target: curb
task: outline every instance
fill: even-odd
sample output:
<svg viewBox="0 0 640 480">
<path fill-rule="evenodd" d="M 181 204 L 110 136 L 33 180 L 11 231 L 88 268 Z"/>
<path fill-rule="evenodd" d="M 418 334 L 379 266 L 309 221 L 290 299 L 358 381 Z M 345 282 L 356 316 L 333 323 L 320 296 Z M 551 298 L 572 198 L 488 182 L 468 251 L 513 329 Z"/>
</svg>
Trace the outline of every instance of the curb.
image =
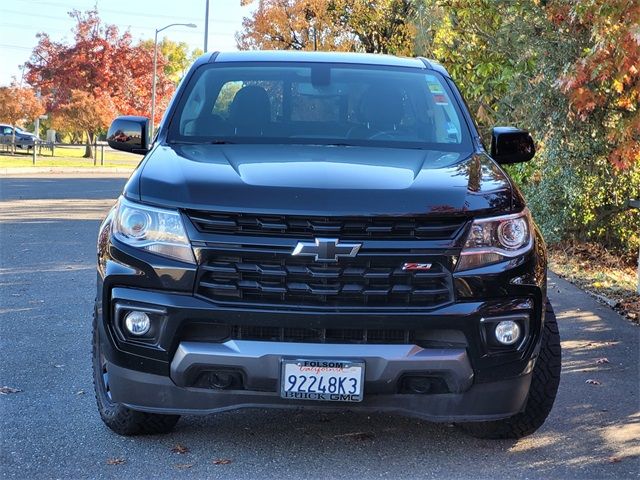
<svg viewBox="0 0 640 480">
<path fill-rule="evenodd" d="M 0 168 L 0 176 L 18 175 L 25 174 L 65 174 L 69 173 L 98 174 L 130 174 L 136 168 L 132 166 L 133 167 L 12 167 Z"/>
</svg>

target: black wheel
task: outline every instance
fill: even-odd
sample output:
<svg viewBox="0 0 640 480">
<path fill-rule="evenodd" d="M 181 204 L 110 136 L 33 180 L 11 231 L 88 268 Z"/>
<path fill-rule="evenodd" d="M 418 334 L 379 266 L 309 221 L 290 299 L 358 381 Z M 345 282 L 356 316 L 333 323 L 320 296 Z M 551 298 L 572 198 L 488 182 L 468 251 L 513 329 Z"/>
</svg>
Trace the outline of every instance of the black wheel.
<svg viewBox="0 0 640 480">
<path fill-rule="evenodd" d="M 517 439 L 534 433 L 545 421 L 551 410 L 555 400 L 560 381 L 561 363 L 561 348 L 559 332 L 556 318 L 551 304 L 547 301 L 545 321 L 541 342 L 541 349 L 533 371 L 531 385 L 525 407 L 523 411 L 511 417 L 495 421 L 462 423 L 458 426 L 471 435 L 479 438 L 496 439 Z"/>
<path fill-rule="evenodd" d="M 141 412 L 133 410 L 121 404 L 112 401 L 109 383 L 109 374 L 106 360 L 101 351 L 98 330 L 94 313 L 92 350 L 93 362 L 93 381 L 98 410 L 103 421 L 115 433 L 126 436 L 146 434 L 160 434 L 170 432 L 179 420 L 180 415 L 165 415 Z"/>
</svg>

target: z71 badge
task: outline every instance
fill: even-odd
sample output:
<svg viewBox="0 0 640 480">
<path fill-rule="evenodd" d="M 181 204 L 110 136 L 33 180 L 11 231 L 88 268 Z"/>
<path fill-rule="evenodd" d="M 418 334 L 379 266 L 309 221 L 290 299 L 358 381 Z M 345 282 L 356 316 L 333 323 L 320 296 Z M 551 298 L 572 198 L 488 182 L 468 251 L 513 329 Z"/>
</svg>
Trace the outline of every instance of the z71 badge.
<svg viewBox="0 0 640 480">
<path fill-rule="evenodd" d="M 431 269 L 432 265 L 431 263 L 404 263 L 402 267 L 403 272 L 404 271 L 426 271 Z"/>
</svg>

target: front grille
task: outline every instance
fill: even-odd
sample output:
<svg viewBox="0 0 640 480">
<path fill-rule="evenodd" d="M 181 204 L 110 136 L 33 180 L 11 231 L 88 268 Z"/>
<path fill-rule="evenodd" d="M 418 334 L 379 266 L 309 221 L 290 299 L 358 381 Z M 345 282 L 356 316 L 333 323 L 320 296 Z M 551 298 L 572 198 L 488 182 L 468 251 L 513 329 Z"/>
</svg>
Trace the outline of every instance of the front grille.
<svg viewBox="0 0 640 480">
<path fill-rule="evenodd" d="M 408 344 L 414 341 L 414 331 L 399 329 L 368 329 L 318 328 L 294 328 L 251 326 L 233 326 L 232 339 L 241 340 L 276 341 L 287 342 L 312 343 L 357 344 Z"/>
<path fill-rule="evenodd" d="M 437 219 L 425 217 L 394 217 L 384 216 L 362 217 L 317 217 L 281 215 L 262 215 L 192 211 L 188 211 L 188 216 L 200 232 L 216 234 L 287 237 L 295 237 L 301 239 L 312 239 L 318 237 L 327 237 L 345 239 L 415 240 L 441 240 L 454 238 L 466 224 L 466 219 L 460 218 Z"/>
<path fill-rule="evenodd" d="M 275 251 L 261 252 L 221 250 L 210 254 L 212 259 L 200 267 L 196 294 L 218 303 L 254 305 L 295 308 L 314 307 L 332 308 L 347 307 L 438 307 L 452 301 L 452 284 L 450 272 L 440 263 L 433 262 L 430 271 L 403 271 L 401 267 L 403 262 L 412 260 L 401 256 L 360 254 L 353 258 L 341 259 L 336 263 L 318 263 L 311 257 L 290 256 L 290 252 Z"/>
</svg>

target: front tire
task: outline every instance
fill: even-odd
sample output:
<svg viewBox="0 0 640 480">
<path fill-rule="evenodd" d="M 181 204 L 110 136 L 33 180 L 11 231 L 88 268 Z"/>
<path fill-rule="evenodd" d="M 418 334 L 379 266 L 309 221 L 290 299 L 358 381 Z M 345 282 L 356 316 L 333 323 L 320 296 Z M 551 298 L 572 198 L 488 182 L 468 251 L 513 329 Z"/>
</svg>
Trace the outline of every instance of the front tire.
<svg viewBox="0 0 640 480">
<path fill-rule="evenodd" d="M 120 435 L 127 436 L 146 434 L 161 434 L 170 432 L 179 420 L 180 415 L 164 415 L 135 411 L 121 404 L 112 401 L 109 386 L 109 377 L 106 360 L 101 351 L 99 335 L 96 319 L 94 313 L 92 350 L 93 364 L 93 380 L 97 406 L 101 419 L 111 430 Z"/>
<path fill-rule="evenodd" d="M 547 301 L 545 320 L 541 342 L 541 349 L 534 368 L 528 397 L 523 411 L 511 417 L 496 421 L 460 423 L 459 427 L 474 437 L 486 439 L 518 439 L 533 433 L 544 423 L 552 408 L 556 397 L 560 381 L 561 363 L 561 348 L 559 332 L 556 318 L 551 304 Z"/>
</svg>

